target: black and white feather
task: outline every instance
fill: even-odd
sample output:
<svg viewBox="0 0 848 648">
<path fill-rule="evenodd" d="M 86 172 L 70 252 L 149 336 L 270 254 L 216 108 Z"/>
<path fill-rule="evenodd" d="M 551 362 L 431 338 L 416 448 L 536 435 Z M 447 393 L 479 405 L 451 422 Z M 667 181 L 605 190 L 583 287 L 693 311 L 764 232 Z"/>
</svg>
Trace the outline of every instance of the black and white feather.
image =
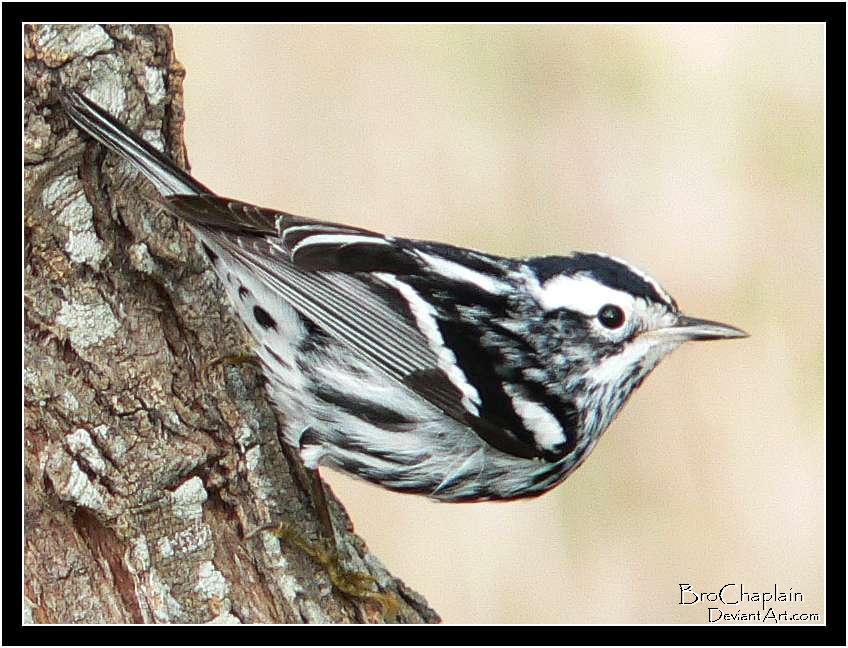
<svg viewBox="0 0 848 648">
<path fill-rule="evenodd" d="M 307 467 L 326 465 L 395 490 L 422 493 L 447 502 L 534 496 L 558 484 L 583 460 L 627 398 L 662 357 L 685 340 L 742 336 L 736 328 L 681 316 L 675 302 L 652 278 L 619 260 L 598 253 L 514 260 L 437 243 L 391 237 L 359 228 L 303 218 L 217 196 L 81 94 L 69 90 L 60 96 L 66 111 L 80 128 L 116 153 L 133 163 L 161 194 L 163 205 L 190 225 L 252 337 L 267 374 L 270 397 L 287 414 L 286 442 L 299 451 Z"/>
</svg>

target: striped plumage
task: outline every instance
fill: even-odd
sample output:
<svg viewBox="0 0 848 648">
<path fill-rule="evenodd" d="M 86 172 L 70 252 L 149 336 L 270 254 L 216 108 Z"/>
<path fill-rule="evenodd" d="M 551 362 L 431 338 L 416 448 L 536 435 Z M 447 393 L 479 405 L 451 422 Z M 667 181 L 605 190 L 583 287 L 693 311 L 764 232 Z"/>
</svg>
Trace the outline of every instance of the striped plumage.
<svg viewBox="0 0 848 648">
<path fill-rule="evenodd" d="M 354 227 L 312 220 L 216 196 L 82 95 L 68 91 L 61 96 L 66 111 L 83 130 L 132 163 L 156 186 L 164 206 L 189 224 L 255 342 L 268 379 L 268 393 L 286 417 L 285 441 L 299 452 L 308 468 L 327 465 L 394 490 L 420 493 L 445 501 L 516 498 L 540 494 L 559 483 L 582 462 L 632 391 L 667 353 L 686 340 L 744 336 L 737 328 L 681 316 L 673 299 L 651 278 L 622 261 L 598 253 L 514 260 L 431 242 L 395 238 Z"/>
</svg>

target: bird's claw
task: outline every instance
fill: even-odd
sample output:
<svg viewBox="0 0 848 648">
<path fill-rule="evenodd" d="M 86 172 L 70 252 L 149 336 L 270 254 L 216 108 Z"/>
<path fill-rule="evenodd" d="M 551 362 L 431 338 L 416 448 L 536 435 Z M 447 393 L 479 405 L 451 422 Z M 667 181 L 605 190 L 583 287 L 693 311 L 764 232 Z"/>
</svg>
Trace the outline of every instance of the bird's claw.
<svg viewBox="0 0 848 648">
<path fill-rule="evenodd" d="M 335 588 L 346 595 L 355 599 L 376 602 L 382 609 L 385 620 L 391 623 L 396 619 L 400 606 L 395 595 L 373 591 L 378 582 L 367 573 L 348 570 L 341 564 L 337 551 L 325 540 L 311 541 L 305 538 L 290 524 L 282 522 L 272 531 L 275 536 L 299 549 L 325 570 Z"/>
</svg>

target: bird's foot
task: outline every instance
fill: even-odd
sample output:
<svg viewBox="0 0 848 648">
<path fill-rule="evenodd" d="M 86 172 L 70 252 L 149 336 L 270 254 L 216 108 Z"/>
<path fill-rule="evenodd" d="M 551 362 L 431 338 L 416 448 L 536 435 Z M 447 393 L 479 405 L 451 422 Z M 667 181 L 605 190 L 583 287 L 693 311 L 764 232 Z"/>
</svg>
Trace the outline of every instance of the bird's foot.
<svg viewBox="0 0 848 648">
<path fill-rule="evenodd" d="M 375 602 L 381 607 L 386 622 L 392 622 L 396 619 L 400 606 L 396 596 L 373 591 L 377 583 L 373 577 L 365 573 L 352 571 L 342 565 L 337 550 L 327 540 L 311 541 L 300 534 L 293 525 L 283 522 L 272 532 L 276 537 L 289 544 L 298 548 L 326 571 L 332 584 L 337 590 L 354 599 Z"/>
<path fill-rule="evenodd" d="M 245 353 L 246 354 L 234 354 L 217 357 L 204 363 L 201 367 L 201 375 L 208 378 L 211 371 L 215 368 L 222 365 L 236 366 L 246 364 L 252 364 L 261 368 L 261 362 L 257 356 Z"/>
</svg>

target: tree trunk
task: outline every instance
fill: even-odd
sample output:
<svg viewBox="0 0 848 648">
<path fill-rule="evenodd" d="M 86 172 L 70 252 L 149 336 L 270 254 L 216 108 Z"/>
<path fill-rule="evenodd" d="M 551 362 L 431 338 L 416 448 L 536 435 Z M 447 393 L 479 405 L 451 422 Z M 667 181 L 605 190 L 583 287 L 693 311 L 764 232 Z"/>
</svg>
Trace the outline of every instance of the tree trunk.
<svg viewBox="0 0 848 648">
<path fill-rule="evenodd" d="M 174 59 L 170 29 L 160 26 L 29 25 L 25 30 L 25 253 L 24 264 L 25 524 L 24 575 L 26 620 L 39 623 L 264 622 L 380 622 L 383 608 L 375 602 L 349 598 L 334 589 L 325 571 L 302 552 L 261 529 L 285 520 L 296 525 L 302 535 L 315 538 L 318 526 L 314 511 L 278 438 L 278 420 L 265 398 L 260 371 L 251 364 L 213 363 L 224 356 L 248 353 L 247 337 L 187 228 L 152 205 L 136 172 L 80 135 L 61 110 L 55 91 L 62 84 L 105 94 L 103 104 L 124 106 L 122 120 L 184 163 L 181 65 Z M 369 574 L 400 602 L 400 622 L 434 622 L 440 620 L 422 598 L 390 575 L 356 535 L 341 505 L 330 497 L 343 556 L 345 567 Z"/>
</svg>

